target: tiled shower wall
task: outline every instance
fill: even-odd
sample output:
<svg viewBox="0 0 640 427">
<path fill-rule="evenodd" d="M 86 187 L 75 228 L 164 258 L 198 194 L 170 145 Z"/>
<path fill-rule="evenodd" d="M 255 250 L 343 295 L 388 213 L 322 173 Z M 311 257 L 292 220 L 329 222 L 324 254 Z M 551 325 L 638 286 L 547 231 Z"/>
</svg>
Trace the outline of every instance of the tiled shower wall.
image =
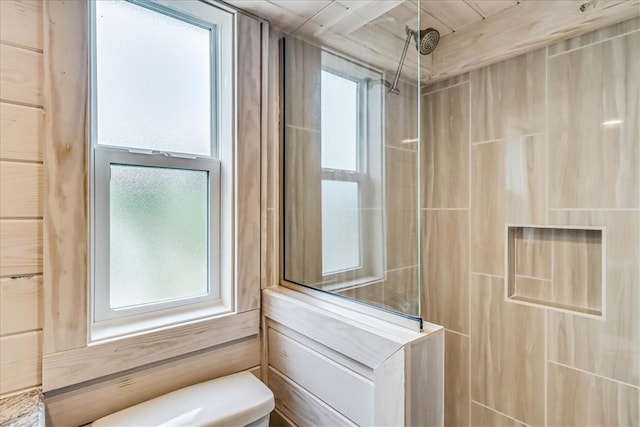
<svg viewBox="0 0 640 427">
<path fill-rule="evenodd" d="M 640 425 L 640 77 L 640 18 L 625 22 L 429 86 L 423 98 L 422 199 L 423 318 L 446 327 L 445 425 Z M 505 224 L 604 227 L 605 279 L 602 317 L 557 310 L 546 306 L 525 305 L 505 300 Z M 580 240 L 568 244 L 579 253 L 563 266 L 569 280 L 581 280 L 586 269 Z M 607 127 L 601 123 L 615 119 L 623 122 Z"/>
</svg>

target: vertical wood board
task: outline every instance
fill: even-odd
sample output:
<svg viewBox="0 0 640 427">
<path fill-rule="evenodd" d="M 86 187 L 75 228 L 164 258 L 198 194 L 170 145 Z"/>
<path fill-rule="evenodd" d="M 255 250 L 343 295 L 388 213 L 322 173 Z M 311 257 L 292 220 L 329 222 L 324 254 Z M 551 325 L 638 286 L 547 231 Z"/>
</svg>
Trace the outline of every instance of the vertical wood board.
<svg viewBox="0 0 640 427">
<path fill-rule="evenodd" d="M 71 2 L 48 0 L 45 4 L 45 39 L 44 43 L 46 76 L 46 140 L 44 148 L 44 201 L 43 212 L 46 219 L 44 226 L 44 353 L 48 354 L 86 346 L 87 326 L 86 288 L 87 284 L 87 176 L 86 153 L 88 146 L 87 124 L 88 116 L 88 89 L 87 85 L 88 65 L 88 3 L 83 1 Z"/>
</svg>

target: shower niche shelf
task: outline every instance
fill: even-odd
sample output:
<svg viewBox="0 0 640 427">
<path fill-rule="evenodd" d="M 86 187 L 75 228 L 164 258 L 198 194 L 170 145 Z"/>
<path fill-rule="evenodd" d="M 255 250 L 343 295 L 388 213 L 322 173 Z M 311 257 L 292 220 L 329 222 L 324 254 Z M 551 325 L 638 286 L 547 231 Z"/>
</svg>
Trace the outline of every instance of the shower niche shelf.
<svg viewBox="0 0 640 427">
<path fill-rule="evenodd" d="M 604 317 L 605 273 L 605 229 L 601 227 L 541 226 L 536 225 L 506 225 L 506 295 L 508 301 L 599 317 Z"/>
</svg>

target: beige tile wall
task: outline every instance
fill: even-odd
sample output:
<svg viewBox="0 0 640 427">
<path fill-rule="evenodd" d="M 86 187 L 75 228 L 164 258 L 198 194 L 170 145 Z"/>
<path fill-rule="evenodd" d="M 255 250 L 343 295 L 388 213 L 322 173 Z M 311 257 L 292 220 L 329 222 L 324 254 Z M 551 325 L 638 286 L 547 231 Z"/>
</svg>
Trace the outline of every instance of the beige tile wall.
<svg viewBox="0 0 640 427">
<path fill-rule="evenodd" d="M 518 425 L 640 425 L 640 79 L 640 19 L 635 19 L 428 86 L 423 97 L 422 212 L 423 318 L 446 326 L 445 425 L 513 426 Z M 602 306 L 602 318 L 537 306 L 528 306 L 505 300 L 505 228 L 505 224 L 605 227 L 605 292 L 601 295 L 573 295 L 574 289 L 547 290 L 543 284 L 556 274 L 583 283 L 598 275 L 598 265 L 584 265 L 592 249 L 589 236 L 567 243 L 580 251 L 564 250 L 561 243 L 552 249 L 542 235 L 535 245 L 520 248 L 522 256 L 517 262 L 519 291 L 540 298 L 564 299 L 581 298 L 586 306 Z M 601 122 L 616 119 L 623 122 L 607 128 Z"/>
</svg>

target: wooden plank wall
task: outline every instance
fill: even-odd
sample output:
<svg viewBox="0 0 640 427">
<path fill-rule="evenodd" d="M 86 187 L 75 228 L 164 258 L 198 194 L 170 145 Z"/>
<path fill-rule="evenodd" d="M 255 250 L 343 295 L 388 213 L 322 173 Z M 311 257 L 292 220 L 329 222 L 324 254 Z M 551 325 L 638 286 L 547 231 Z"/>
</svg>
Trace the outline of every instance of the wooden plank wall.
<svg viewBox="0 0 640 427">
<path fill-rule="evenodd" d="M 44 130 L 42 0 L 1 0 L 0 5 L 0 293 L 0 396 L 41 385 L 42 323 L 42 159 Z"/>
</svg>

